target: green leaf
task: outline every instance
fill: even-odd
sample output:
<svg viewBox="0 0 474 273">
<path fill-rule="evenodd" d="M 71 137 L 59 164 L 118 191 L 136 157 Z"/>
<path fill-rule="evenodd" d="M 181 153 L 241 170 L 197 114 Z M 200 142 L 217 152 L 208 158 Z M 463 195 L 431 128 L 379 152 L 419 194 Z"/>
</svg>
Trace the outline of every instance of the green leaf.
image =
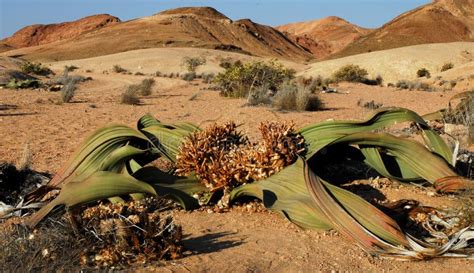
<svg viewBox="0 0 474 273">
<path fill-rule="evenodd" d="M 144 167 L 132 175 L 137 179 L 143 181 L 153 186 L 156 191 L 159 195 L 169 196 L 187 210 L 197 208 L 199 207 L 199 203 L 197 199 L 193 197 L 196 193 L 208 192 L 207 188 L 194 177 L 185 177 L 175 176 L 164 172 L 154 167 Z"/>
<path fill-rule="evenodd" d="M 108 198 L 112 197 L 125 195 L 135 193 L 146 193 L 156 195 L 156 191 L 151 185 L 137 180 L 131 176 L 108 172 L 99 171 L 93 174 L 84 180 L 74 181 L 64 184 L 58 196 L 32 216 L 27 222 L 28 226 L 33 227 L 37 225 L 42 219 L 48 215 L 50 211 L 56 207 L 61 206 L 71 207 Z"/>
<path fill-rule="evenodd" d="M 323 213 L 311 198 L 305 184 L 304 175 L 304 161 L 300 158 L 292 165 L 287 167 L 278 173 L 264 180 L 255 182 L 237 187 L 231 193 L 231 202 L 239 198 L 245 196 L 250 196 L 262 200 L 266 208 L 278 212 L 300 227 L 310 229 L 315 229 L 326 230 L 331 228 L 330 223 Z"/>
</svg>

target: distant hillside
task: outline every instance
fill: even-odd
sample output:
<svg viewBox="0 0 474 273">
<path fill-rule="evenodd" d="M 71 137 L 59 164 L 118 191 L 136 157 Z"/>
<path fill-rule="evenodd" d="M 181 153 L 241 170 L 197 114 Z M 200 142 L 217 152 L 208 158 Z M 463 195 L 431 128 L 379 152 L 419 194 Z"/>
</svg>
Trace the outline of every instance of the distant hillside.
<svg viewBox="0 0 474 273">
<path fill-rule="evenodd" d="M 87 32 L 95 30 L 120 22 L 120 18 L 105 14 L 95 15 L 83 18 L 76 21 L 56 24 L 40 25 L 40 24 L 28 26 L 21 29 L 15 33 L 10 37 L 0 41 L 0 43 L 7 47 L 14 48 L 20 48 L 41 45 L 77 37 Z"/>
<path fill-rule="evenodd" d="M 350 64 L 358 65 L 368 71 L 371 77 L 382 76 L 385 83 L 394 83 L 399 80 L 412 80 L 417 79 L 416 73 L 419 68 L 427 68 L 433 76 L 440 72 L 442 66 L 446 63 L 453 63 L 454 67 L 453 71 L 457 71 L 457 77 L 474 75 L 474 70 L 467 70 L 463 71 L 462 67 L 472 67 L 466 64 L 474 64 L 474 42 L 457 42 L 452 43 L 425 44 L 398 48 L 361 54 L 335 59 L 323 61 L 311 64 L 301 75 L 307 77 L 320 75 L 324 77 L 330 77 L 336 70 L 345 65 Z M 446 73 L 452 73 L 449 69 Z"/>
<path fill-rule="evenodd" d="M 291 40 L 307 49 L 318 58 L 323 58 L 340 51 L 353 42 L 363 36 L 371 32 L 371 30 L 354 25 L 339 17 L 332 16 L 323 19 L 297 23 L 293 23 L 276 27 L 279 30 L 286 34 Z"/>
<path fill-rule="evenodd" d="M 21 55 L 28 59 L 49 60 L 59 60 L 78 59 L 92 57 L 138 49 L 162 47 L 195 47 L 233 51 L 260 56 L 275 57 L 304 61 L 313 58 L 311 54 L 278 31 L 268 26 L 257 24 L 247 19 L 233 21 L 213 8 L 203 7 L 201 8 L 180 8 L 161 12 L 152 16 L 110 25 L 91 32 L 84 33 L 73 38 L 39 46 L 10 51 L 8 51 L 8 55 Z"/>
<path fill-rule="evenodd" d="M 360 38 L 338 53 L 334 54 L 331 58 L 335 58 L 368 52 L 418 44 L 435 43 L 455 42 L 460 41 L 474 41 L 474 0 L 439 0 L 405 13 L 394 19 L 380 28 L 365 36 Z"/>
</svg>

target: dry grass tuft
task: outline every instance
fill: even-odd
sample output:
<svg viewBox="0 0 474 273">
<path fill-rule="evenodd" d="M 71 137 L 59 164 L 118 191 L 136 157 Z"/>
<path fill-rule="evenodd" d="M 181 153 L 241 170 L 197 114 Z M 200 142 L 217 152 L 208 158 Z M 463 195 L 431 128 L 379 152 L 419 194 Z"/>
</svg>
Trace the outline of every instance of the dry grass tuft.
<svg viewBox="0 0 474 273">
<path fill-rule="evenodd" d="M 121 103 L 124 104 L 135 105 L 139 105 L 141 102 L 137 95 L 140 89 L 138 85 L 131 85 L 127 87 L 126 91 L 122 94 L 121 99 Z"/>
</svg>

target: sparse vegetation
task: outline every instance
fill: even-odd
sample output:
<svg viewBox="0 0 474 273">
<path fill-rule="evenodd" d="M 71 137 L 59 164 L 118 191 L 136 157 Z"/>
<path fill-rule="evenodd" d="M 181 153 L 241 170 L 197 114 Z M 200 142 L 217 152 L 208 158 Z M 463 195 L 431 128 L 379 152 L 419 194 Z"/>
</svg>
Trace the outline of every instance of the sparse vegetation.
<svg viewBox="0 0 474 273">
<path fill-rule="evenodd" d="M 202 75 L 202 79 L 203 83 L 204 83 L 208 84 L 213 82 L 215 77 L 215 74 L 213 73 L 203 73 Z"/>
<path fill-rule="evenodd" d="M 187 57 L 183 58 L 183 64 L 189 73 L 190 72 L 196 72 L 196 71 L 198 67 L 203 65 L 206 63 L 206 59 L 203 57 Z"/>
<path fill-rule="evenodd" d="M 152 87 L 155 83 L 155 80 L 151 78 L 147 78 L 149 79 L 144 79 L 139 86 L 139 94 L 143 96 L 148 96 L 152 94 Z"/>
<path fill-rule="evenodd" d="M 445 63 L 442 67 L 440 71 L 443 72 L 451 69 L 454 68 L 454 64 L 452 63 Z"/>
<path fill-rule="evenodd" d="M 415 90 L 426 91 L 434 91 L 434 90 L 428 83 L 424 83 L 419 81 L 413 81 L 403 80 L 399 80 L 395 85 L 396 88 L 401 89 Z"/>
<path fill-rule="evenodd" d="M 122 104 L 137 105 L 141 103 L 140 99 L 138 98 L 138 94 L 137 94 L 139 91 L 140 90 L 139 85 L 129 85 L 121 97 L 121 102 Z"/>
<path fill-rule="evenodd" d="M 364 102 L 361 100 L 359 100 L 357 104 L 358 106 L 372 110 L 375 110 L 380 108 L 383 107 L 383 103 L 378 103 L 373 100 L 372 100 L 368 102 Z"/>
<path fill-rule="evenodd" d="M 70 80 L 62 87 L 61 92 L 61 98 L 62 102 L 67 103 L 68 103 L 71 101 L 75 94 L 76 86 L 77 81 Z"/>
<path fill-rule="evenodd" d="M 138 76 L 144 76 L 145 74 L 141 72 L 135 72 L 135 74 L 133 75 Z"/>
<path fill-rule="evenodd" d="M 184 74 L 181 76 L 181 80 L 182 79 L 186 81 L 193 81 L 197 76 L 196 72 L 188 72 Z"/>
<path fill-rule="evenodd" d="M 266 86 L 259 86 L 261 87 L 254 88 L 249 94 L 247 100 L 247 105 L 251 106 L 266 105 L 271 105 L 272 101 L 273 92 Z"/>
<path fill-rule="evenodd" d="M 42 76 L 46 76 L 47 75 L 52 74 L 52 70 L 44 66 L 40 63 L 36 63 L 26 62 L 22 64 L 20 68 L 22 72 L 29 74 L 34 74 Z"/>
<path fill-rule="evenodd" d="M 66 65 L 64 68 L 64 70 L 68 72 L 72 72 L 78 69 L 80 68 L 74 65 L 69 65 L 71 66 Z"/>
<path fill-rule="evenodd" d="M 357 65 L 350 64 L 342 67 L 333 73 L 332 77 L 334 81 L 339 82 L 345 81 L 350 82 L 358 82 L 362 83 L 367 80 L 367 76 L 368 74 L 367 70 L 364 69 Z"/>
<path fill-rule="evenodd" d="M 112 69 L 114 71 L 112 72 L 119 73 L 127 73 L 128 71 L 129 70 L 125 69 L 119 65 L 114 65 Z"/>
<path fill-rule="evenodd" d="M 322 102 L 317 95 L 311 93 L 311 91 L 305 88 L 294 83 L 287 83 L 282 86 L 276 93 L 272 100 L 272 104 L 275 108 L 279 110 L 296 111 L 315 111 L 322 110 L 323 106 Z"/>
<path fill-rule="evenodd" d="M 421 78 L 422 77 L 430 78 L 431 76 L 430 72 L 425 68 L 422 68 L 418 70 L 417 73 L 417 77 Z"/>
<path fill-rule="evenodd" d="M 215 79 L 216 83 L 221 90 L 221 95 L 228 97 L 242 97 L 246 98 L 253 89 L 265 86 L 269 89 L 275 92 L 284 83 L 294 78 L 295 72 L 294 70 L 285 68 L 280 64 L 272 61 L 267 63 L 263 62 L 253 62 L 245 64 L 242 64 L 238 62 L 234 63 L 223 72 L 218 74 Z"/>
<path fill-rule="evenodd" d="M 299 78 L 297 83 L 308 89 L 313 93 L 317 91 L 323 91 L 328 89 L 330 84 L 334 81 L 328 78 L 323 78 L 322 76 L 318 75 L 317 77 L 313 78 L 314 77 L 306 78 Z"/>
<path fill-rule="evenodd" d="M 40 87 L 40 83 L 38 80 L 30 79 L 23 80 L 11 79 L 6 86 L 7 88 L 16 89 L 38 88 Z"/>
</svg>

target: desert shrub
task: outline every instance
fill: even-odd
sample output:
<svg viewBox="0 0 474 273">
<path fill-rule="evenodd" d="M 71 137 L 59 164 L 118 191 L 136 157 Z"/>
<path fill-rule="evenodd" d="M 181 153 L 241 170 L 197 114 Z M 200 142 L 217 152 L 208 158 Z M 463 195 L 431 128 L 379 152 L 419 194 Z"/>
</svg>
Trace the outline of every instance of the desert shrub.
<svg viewBox="0 0 474 273">
<path fill-rule="evenodd" d="M 433 88 L 427 83 L 420 82 L 418 81 L 413 81 L 401 80 L 397 82 L 395 86 L 399 89 L 417 90 L 426 91 L 433 91 Z"/>
<path fill-rule="evenodd" d="M 144 73 L 140 72 L 135 72 L 134 75 L 139 76 L 144 76 Z"/>
<path fill-rule="evenodd" d="M 175 75 L 172 71 L 169 75 L 169 78 L 174 78 Z"/>
<path fill-rule="evenodd" d="M 206 59 L 203 57 L 186 57 L 184 58 L 183 59 L 183 64 L 186 68 L 188 72 L 195 72 L 198 67 L 205 64 L 206 63 Z"/>
<path fill-rule="evenodd" d="M 44 66 L 40 63 L 36 63 L 26 62 L 22 64 L 20 68 L 22 72 L 29 74 L 33 74 L 45 76 L 51 74 L 52 72 L 50 69 Z"/>
<path fill-rule="evenodd" d="M 21 80 L 15 79 L 11 79 L 6 86 L 7 88 L 16 89 L 36 88 L 38 88 L 40 87 L 40 82 L 37 80 L 31 79 Z"/>
<path fill-rule="evenodd" d="M 250 92 L 255 88 L 266 86 L 273 91 L 277 91 L 282 84 L 294 78 L 295 72 L 294 70 L 283 67 L 284 66 L 273 61 L 267 63 L 263 62 L 253 62 L 245 64 L 237 63 L 233 64 L 223 72 L 218 74 L 215 79 L 215 82 L 221 91 L 221 95 L 229 97 L 247 97 Z"/>
<path fill-rule="evenodd" d="M 230 68 L 235 65 L 240 65 L 242 64 L 240 60 L 233 60 L 232 58 L 228 57 L 226 58 L 222 58 L 220 61 L 219 66 L 222 68 L 226 69 Z"/>
<path fill-rule="evenodd" d="M 269 90 L 268 86 L 262 86 L 255 88 L 250 91 L 250 92 L 247 99 L 247 104 L 250 106 L 264 105 L 268 105 L 272 103 L 272 92 L 273 91 Z"/>
<path fill-rule="evenodd" d="M 423 77 L 430 78 L 431 76 L 430 72 L 425 68 L 422 68 L 417 71 L 417 76 L 419 77 Z"/>
<path fill-rule="evenodd" d="M 163 75 L 162 72 L 158 71 L 156 71 L 155 74 L 156 77 L 161 77 L 162 76 L 166 77 L 166 75 Z"/>
<path fill-rule="evenodd" d="M 119 65 L 114 65 L 112 69 L 114 71 L 112 72 L 119 73 L 125 73 L 129 71 L 123 68 Z"/>
<path fill-rule="evenodd" d="M 155 81 L 154 79 L 150 78 L 142 80 L 142 81 L 138 88 L 139 90 L 139 94 L 143 96 L 148 96 L 152 94 L 152 86 L 154 85 Z"/>
<path fill-rule="evenodd" d="M 455 80 L 451 80 L 450 83 L 450 87 L 453 88 L 457 85 L 457 82 Z"/>
<path fill-rule="evenodd" d="M 367 79 L 368 72 L 364 69 L 357 65 L 350 64 L 342 67 L 333 73 L 332 78 L 337 82 L 347 81 L 348 82 L 359 82 L 363 83 L 368 80 Z"/>
<path fill-rule="evenodd" d="M 322 76 L 318 75 L 317 77 L 313 78 L 314 77 L 304 78 L 299 78 L 298 83 L 299 84 L 308 89 L 313 93 L 317 91 L 321 91 L 326 90 L 329 88 L 329 84 L 332 83 L 332 80 L 328 78 L 323 78 Z"/>
<path fill-rule="evenodd" d="M 203 83 L 208 83 L 206 84 L 212 83 L 215 77 L 215 74 L 213 73 L 203 73 L 202 75 L 202 79 Z"/>
<path fill-rule="evenodd" d="M 452 63 L 445 63 L 442 67 L 440 71 L 443 72 L 451 69 L 454 68 L 454 64 Z"/>
<path fill-rule="evenodd" d="M 75 94 L 76 86 L 77 81 L 70 80 L 72 81 L 69 81 L 62 87 L 61 92 L 61 101 L 65 103 L 67 103 L 71 101 Z"/>
<path fill-rule="evenodd" d="M 141 103 L 141 102 L 137 95 L 140 89 L 139 85 L 129 85 L 126 90 L 122 95 L 121 98 L 121 102 L 122 104 L 137 105 Z"/>
<path fill-rule="evenodd" d="M 78 69 L 80 68 L 74 65 L 69 66 L 67 65 L 66 65 L 64 68 L 65 71 L 72 72 Z"/>
<path fill-rule="evenodd" d="M 197 76 L 198 75 L 194 72 L 189 72 L 184 74 L 181 76 L 181 80 L 182 79 L 186 81 L 190 81 L 194 80 Z"/>
<path fill-rule="evenodd" d="M 357 104 L 358 106 L 366 108 L 371 110 L 375 110 L 380 108 L 383 107 L 383 103 L 378 103 L 373 100 L 372 100 L 368 102 L 364 102 L 361 100 L 359 100 Z"/>
<path fill-rule="evenodd" d="M 311 93 L 308 89 L 298 85 L 294 83 L 286 83 L 279 89 L 275 95 L 272 100 L 272 104 L 275 108 L 279 110 L 298 111 L 315 111 L 323 109 L 323 104 L 317 95 Z"/>
</svg>

